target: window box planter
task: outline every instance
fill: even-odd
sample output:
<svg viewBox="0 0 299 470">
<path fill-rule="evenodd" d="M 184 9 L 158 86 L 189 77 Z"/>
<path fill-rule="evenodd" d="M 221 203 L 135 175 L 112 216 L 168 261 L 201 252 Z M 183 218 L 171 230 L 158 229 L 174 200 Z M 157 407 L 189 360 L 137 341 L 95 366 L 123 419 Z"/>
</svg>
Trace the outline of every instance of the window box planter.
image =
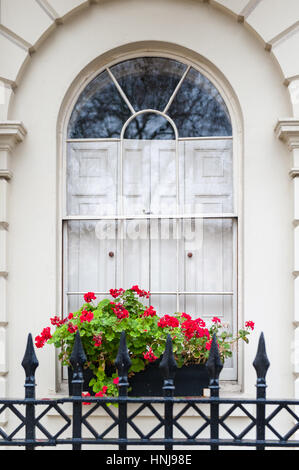
<svg viewBox="0 0 299 470">
<path fill-rule="evenodd" d="M 209 386 L 209 378 L 207 368 L 203 363 L 198 365 L 190 365 L 179 368 L 177 370 L 175 378 L 175 391 L 174 396 L 179 397 L 194 397 L 203 396 L 203 390 Z M 151 396 L 155 397 L 159 396 L 163 396 L 163 379 L 159 367 L 159 360 L 154 363 L 149 364 L 145 370 L 140 372 L 129 378 L 130 388 L 128 395 L 132 397 L 147 397 Z M 88 386 L 90 381 L 93 377 L 93 372 L 89 369 L 85 369 L 83 373 L 84 379 L 83 391 L 94 395 L 92 388 Z M 68 368 L 69 390 L 69 394 L 72 395 L 72 369 Z"/>
</svg>

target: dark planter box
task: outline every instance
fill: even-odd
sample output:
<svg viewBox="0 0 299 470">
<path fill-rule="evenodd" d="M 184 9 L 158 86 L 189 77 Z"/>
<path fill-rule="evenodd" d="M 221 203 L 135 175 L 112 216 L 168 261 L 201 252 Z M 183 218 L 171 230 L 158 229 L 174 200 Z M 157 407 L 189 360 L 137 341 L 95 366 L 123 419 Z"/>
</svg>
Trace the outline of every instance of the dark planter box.
<svg viewBox="0 0 299 470">
<path fill-rule="evenodd" d="M 209 384 L 209 378 L 207 369 L 205 365 L 190 365 L 177 369 L 175 380 L 175 391 L 174 396 L 179 397 L 188 397 L 203 396 L 203 389 L 208 388 Z M 145 370 L 138 373 L 129 379 L 131 389 L 128 396 L 136 397 L 163 396 L 163 380 L 159 368 L 159 360 L 153 364 L 149 364 Z M 89 386 L 89 382 L 93 376 L 92 372 L 87 368 L 84 372 L 84 382 L 83 391 L 95 395 Z M 72 369 L 69 369 L 69 394 L 72 395 L 72 386 L 71 382 L 72 378 Z"/>
</svg>

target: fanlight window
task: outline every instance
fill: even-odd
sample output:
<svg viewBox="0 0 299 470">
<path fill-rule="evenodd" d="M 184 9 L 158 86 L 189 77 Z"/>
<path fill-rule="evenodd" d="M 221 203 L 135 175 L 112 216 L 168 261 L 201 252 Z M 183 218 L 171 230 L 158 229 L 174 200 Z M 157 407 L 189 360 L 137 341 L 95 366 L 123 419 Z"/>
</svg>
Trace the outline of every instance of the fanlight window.
<svg viewBox="0 0 299 470">
<path fill-rule="evenodd" d="M 86 86 L 74 107 L 68 127 L 67 150 L 67 194 L 63 221 L 64 231 L 64 279 L 65 311 L 74 311 L 79 305 L 84 291 L 94 291 L 98 298 L 108 294 L 110 288 L 129 287 L 136 284 L 152 292 L 149 302 L 162 314 L 184 311 L 207 320 L 214 316 L 222 318 L 235 332 L 237 295 L 236 283 L 237 219 L 234 206 L 233 181 L 232 126 L 227 106 L 216 87 L 196 69 L 178 61 L 162 57 L 145 57 L 127 60 L 107 68 Z M 236 378 L 236 359 L 227 362 L 224 376 L 231 379 Z"/>
</svg>

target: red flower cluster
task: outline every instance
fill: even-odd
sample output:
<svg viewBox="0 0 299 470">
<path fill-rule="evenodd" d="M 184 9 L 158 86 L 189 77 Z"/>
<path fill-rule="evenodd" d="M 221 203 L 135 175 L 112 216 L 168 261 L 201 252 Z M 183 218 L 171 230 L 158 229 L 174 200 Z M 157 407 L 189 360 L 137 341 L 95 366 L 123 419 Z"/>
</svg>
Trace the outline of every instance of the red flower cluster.
<svg viewBox="0 0 299 470">
<path fill-rule="evenodd" d="M 69 322 L 68 327 L 68 332 L 71 333 L 76 333 L 77 329 L 78 331 L 78 326 L 74 325 L 72 324 L 74 323 Z"/>
<path fill-rule="evenodd" d="M 250 328 L 253 332 L 255 325 L 255 323 L 251 321 L 247 321 L 245 324 L 245 327 L 248 328 Z"/>
<path fill-rule="evenodd" d="M 84 297 L 85 302 L 90 303 L 92 300 L 96 300 L 96 297 L 94 293 L 93 292 L 89 292 L 85 294 Z"/>
<path fill-rule="evenodd" d="M 165 327 L 173 327 L 171 328 L 179 327 L 179 322 L 177 318 L 167 315 L 163 316 L 158 323 L 158 327 L 164 328 Z"/>
<path fill-rule="evenodd" d="M 95 335 L 93 336 L 94 346 L 96 347 L 100 347 L 102 344 L 102 336 L 100 335 Z"/>
<path fill-rule="evenodd" d="M 213 317 L 212 320 L 212 322 L 218 324 L 216 323 L 221 323 L 221 319 L 220 319 L 217 317 Z"/>
<path fill-rule="evenodd" d="M 138 296 L 142 298 L 142 297 L 146 297 L 148 299 L 150 297 L 150 293 L 151 292 L 140 289 L 138 285 L 134 285 L 136 286 L 132 286 L 131 290 L 137 294 Z"/>
<path fill-rule="evenodd" d="M 48 340 L 52 338 L 51 332 L 50 331 L 50 327 L 46 327 L 48 328 L 44 328 L 39 337 L 38 335 L 35 339 L 35 344 L 37 348 L 42 348 Z"/>
<path fill-rule="evenodd" d="M 96 397 L 103 397 L 107 392 L 108 388 L 107 386 L 103 386 L 102 390 L 96 393 L 95 396 Z M 82 393 L 82 397 L 89 397 L 91 396 L 89 392 L 85 392 L 87 393 Z M 91 405 L 91 403 L 89 402 L 83 402 L 83 405 Z"/>
<path fill-rule="evenodd" d="M 112 309 L 115 314 L 119 320 L 121 320 L 125 318 L 129 318 L 129 313 L 121 303 L 114 304 L 116 303 L 112 302 L 111 303 Z"/>
<path fill-rule="evenodd" d="M 153 307 L 154 306 L 151 306 L 145 310 L 142 316 L 147 317 L 151 316 L 152 317 L 156 316 L 156 312 Z"/>
<path fill-rule="evenodd" d="M 59 327 L 65 324 L 68 320 L 68 318 L 62 319 L 61 320 L 58 316 L 54 316 L 56 317 L 50 318 L 51 325 Z"/>
<path fill-rule="evenodd" d="M 117 385 L 119 384 L 119 377 L 115 378 L 114 377 L 113 382 L 116 386 Z"/>
<path fill-rule="evenodd" d="M 89 392 L 85 393 L 82 393 L 82 397 L 90 397 L 91 396 Z M 92 403 L 86 402 L 81 403 L 84 405 L 89 405 Z"/>
<path fill-rule="evenodd" d="M 181 315 L 181 317 L 186 319 L 187 320 L 191 320 L 192 318 L 188 313 L 187 315 L 184 311 Z"/>
<path fill-rule="evenodd" d="M 84 321 L 91 322 L 93 320 L 94 316 L 94 315 L 91 311 L 83 310 L 81 314 L 80 319 L 81 323 L 86 322 Z"/>
<path fill-rule="evenodd" d="M 95 395 L 97 397 L 103 397 L 107 392 L 108 388 L 107 386 L 103 386 L 102 391 L 97 392 Z"/>
<path fill-rule="evenodd" d="M 143 355 L 144 359 L 148 360 L 150 362 L 154 362 L 159 358 L 155 356 L 153 352 L 152 348 L 148 348 L 150 349 L 145 353 L 143 353 Z"/>
<path fill-rule="evenodd" d="M 210 337 L 209 331 L 206 327 L 205 322 L 201 319 L 199 318 L 195 320 L 186 320 L 186 321 L 182 323 L 181 327 L 188 341 L 190 341 L 194 336 L 198 338 L 201 338 L 205 336 L 209 339 Z"/>
<path fill-rule="evenodd" d="M 110 295 L 114 298 L 116 298 L 123 294 L 125 291 L 125 290 L 121 288 L 122 289 L 110 289 Z"/>
</svg>

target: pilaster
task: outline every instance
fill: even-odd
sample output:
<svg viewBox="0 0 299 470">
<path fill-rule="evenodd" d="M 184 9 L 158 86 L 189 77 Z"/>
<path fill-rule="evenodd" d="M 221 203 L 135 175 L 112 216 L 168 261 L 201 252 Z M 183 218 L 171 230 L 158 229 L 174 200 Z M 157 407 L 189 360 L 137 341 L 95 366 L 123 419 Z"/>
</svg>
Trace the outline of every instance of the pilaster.
<svg viewBox="0 0 299 470">
<path fill-rule="evenodd" d="M 22 142 L 26 134 L 26 130 L 21 122 L 9 121 L 0 121 L 0 358 L 0 391 L 1 397 L 5 398 L 7 389 L 7 381 L 6 377 L 8 372 L 7 353 L 7 326 L 9 322 L 8 314 L 7 295 L 7 282 L 9 282 L 8 253 L 9 229 L 9 223 L 8 204 L 10 180 L 13 177 L 11 169 L 11 161 L 13 150 L 18 143 Z M 5 417 L 1 415 L 1 423 Z"/>
<path fill-rule="evenodd" d="M 294 340 L 293 338 L 294 349 L 292 357 L 294 368 L 294 395 L 297 400 L 299 397 L 299 120 L 297 119 L 292 118 L 288 119 L 283 119 L 279 121 L 275 129 L 277 137 L 287 144 L 288 148 L 292 155 L 291 166 L 289 174 L 293 181 L 294 214 L 293 215 L 294 237 L 294 257 L 293 266 L 294 288 L 294 314 L 293 318 L 294 332 Z"/>
</svg>

